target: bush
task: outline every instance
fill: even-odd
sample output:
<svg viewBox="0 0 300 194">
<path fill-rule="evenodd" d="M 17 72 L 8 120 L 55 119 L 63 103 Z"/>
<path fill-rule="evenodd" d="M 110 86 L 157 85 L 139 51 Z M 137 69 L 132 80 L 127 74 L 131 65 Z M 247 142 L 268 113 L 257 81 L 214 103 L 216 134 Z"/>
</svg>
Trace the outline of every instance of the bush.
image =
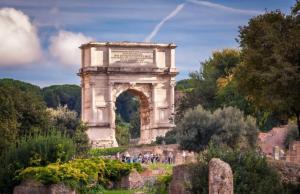
<svg viewBox="0 0 300 194">
<path fill-rule="evenodd" d="M 97 158 L 92 158 L 90 159 L 78 159 L 70 161 L 66 163 L 61 164 L 57 163 L 50 164 L 44 167 L 29 167 L 21 171 L 16 178 L 18 180 L 22 180 L 33 179 L 43 184 L 47 185 L 61 182 L 71 187 L 72 188 L 82 192 L 87 190 L 87 188 L 91 188 L 98 184 L 105 186 L 107 186 L 109 183 L 118 181 L 124 176 L 128 175 L 131 171 L 133 169 L 141 170 L 141 165 L 136 163 L 132 164 L 128 163 L 123 163 L 117 160 L 112 160 Z"/>
<path fill-rule="evenodd" d="M 163 142 L 166 144 L 175 144 L 177 143 L 176 138 L 176 134 L 177 134 L 175 130 L 170 130 L 172 131 L 168 131 L 165 135 L 165 137 L 161 136 L 158 136 L 156 139 L 156 144 L 163 144 Z"/>
<path fill-rule="evenodd" d="M 265 158 L 259 155 L 253 151 L 244 151 L 228 150 L 217 148 L 211 146 L 199 156 L 199 164 L 192 164 L 190 167 L 190 172 L 192 173 L 191 190 L 195 193 L 199 193 L 203 194 L 208 193 L 208 162 L 213 158 L 219 158 L 224 161 L 228 163 L 231 167 L 233 171 L 234 185 L 234 193 L 239 194 L 249 193 L 254 194 L 261 194 L 270 193 L 279 194 L 286 193 L 286 188 L 281 184 L 279 175 L 273 168 L 269 166 Z"/>
<path fill-rule="evenodd" d="M 82 123 L 78 117 L 78 115 L 76 111 L 69 110 L 67 106 L 61 107 L 63 106 L 58 106 L 56 109 L 50 108 L 47 109 L 48 114 L 49 112 L 51 127 L 54 129 L 66 134 L 67 135 L 71 138 L 72 138 L 75 144 L 76 148 L 76 156 L 78 157 L 82 157 L 86 156 L 88 151 L 90 147 L 89 140 L 87 134 L 84 132 L 87 130 L 87 126 Z"/>
<path fill-rule="evenodd" d="M 97 157 L 113 155 L 117 154 L 118 152 L 121 153 L 126 151 L 128 149 L 125 147 L 113 147 L 111 148 L 93 148 L 89 150 L 88 155 L 91 157 Z"/>
<path fill-rule="evenodd" d="M 163 175 L 158 176 L 155 180 L 147 180 L 145 183 L 145 185 L 143 191 L 148 194 L 167 194 L 168 192 L 169 185 L 172 179 L 172 175 L 168 173 Z"/>
<path fill-rule="evenodd" d="M 218 109 L 212 113 L 212 112 L 204 110 L 200 105 L 194 109 L 190 109 L 184 116 L 184 117 L 177 125 L 176 130 L 178 134 L 178 139 L 180 146 L 184 149 L 196 151 L 200 151 L 206 148 L 210 142 L 217 145 L 221 144 L 229 147 L 233 149 L 254 148 L 256 145 L 258 130 L 255 123 L 255 119 L 249 116 L 245 118 L 243 114 L 239 109 L 231 107 L 226 107 L 222 109 Z"/>
<path fill-rule="evenodd" d="M 162 175 L 157 178 L 155 185 L 157 189 L 157 193 L 162 194 L 167 194 L 168 192 L 169 185 L 172 179 L 172 175 L 170 174 L 164 174 L 166 175 Z"/>
<path fill-rule="evenodd" d="M 75 152 L 75 147 L 72 140 L 63 135 L 58 132 L 52 132 L 46 135 L 38 135 L 25 137 L 20 140 L 16 145 L 12 145 L 1 157 L 0 172 L 0 187 L 2 192 L 9 192 L 17 182 L 16 183 L 13 179 L 17 170 L 31 166 L 43 166 L 55 162 L 64 162 L 70 160 L 74 156 Z"/>
<path fill-rule="evenodd" d="M 127 146 L 129 143 L 130 139 L 130 135 L 129 130 L 130 124 L 127 123 L 123 121 L 120 121 L 116 122 L 116 129 L 115 133 L 116 135 L 116 139 L 119 145 L 123 146 Z"/>
<path fill-rule="evenodd" d="M 86 133 L 87 127 L 87 126 L 81 123 L 77 127 L 75 131 L 74 136 L 72 138 L 76 148 L 76 157 L 86 157 L 88 154 L 89 149 L 90 151 L 91 146 L 89 142 L 89 139 Z"/>
</svg>

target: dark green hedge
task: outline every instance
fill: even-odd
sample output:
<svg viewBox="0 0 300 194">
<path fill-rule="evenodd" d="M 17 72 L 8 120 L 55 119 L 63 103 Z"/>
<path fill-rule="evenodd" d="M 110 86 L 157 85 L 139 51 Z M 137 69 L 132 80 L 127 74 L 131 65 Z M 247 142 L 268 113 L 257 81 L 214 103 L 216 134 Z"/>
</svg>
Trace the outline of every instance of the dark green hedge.
<svg viewBox="0 0 300 194">
<path fill-rule="evenodd" d="M 123 147 L 114 147 L 110 148 L 93 148 L 89 150 L 88 155 L 91 157 L 96 157 L 105 156 L 114 155 L 118 153 L 118 152 L 120 153 L 124 152 L 129 148 Z"/>
</svg>

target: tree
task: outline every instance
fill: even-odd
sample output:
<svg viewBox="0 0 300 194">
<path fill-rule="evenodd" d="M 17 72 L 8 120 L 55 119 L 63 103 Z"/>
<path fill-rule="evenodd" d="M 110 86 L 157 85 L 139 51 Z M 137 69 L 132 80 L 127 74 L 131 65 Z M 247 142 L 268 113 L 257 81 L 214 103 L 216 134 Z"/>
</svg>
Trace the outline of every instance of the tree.
<svg viewBox="0 0 300 194">
<path fill-rule="evenodd" d="M 187 109 L 192 108 L 200 104 L 202 106 L 206 109 L 213 110 L 220 107 L 228 105 L 235 106 L 239 107 L 241 110 L 241 107 L 246 107 L 247 105 L 244 99 L 237 91 L 235 84 L 230 84 L 234 68 L 239 64 L 240 60 L 240 51 L 233 49 L 225 49 L 213 52 L 212 57 L 205 61 L 201 63 L 201 67 L 200 71 L 192 72 L 190 75 L 190 79 L 187 83 L 191 91 L 186 93 L 185 97 L 181 101 L 178 107 L 176 116 L 178 121 L 183 117 L 184 113 Z M 184 87 L 183 86 L 180 82 L 180 87 Z M 224 80 L 226 83 L 228 84 L 224 84 Z M 230 99 L 230 102 L 227 100 Z M 223 84 L 219 84 L 222 82 Z"/>
<path fill-rule="evenodd" d="M 48 108 L 47 111 L 49 113 L 50 117 L 50 123 L 49 128 L 52 128 L 62 133 L 62 134 L 66 134 L 69 138 L 72 138 L 75 144 L 76 148 L 76 156 L 78 157 L 82 157 L 86 155 L 90 146 L 88 137 L 86 133 L 87 127 L 86 125 L 82 123 L 78 117 L 77 112 L 74 110 L 70 110 L 67 106 L 61 107 L 63 106 L 60 106 L 55 109 L 51 108 Z"/>
<path fill-rule="evenodd" d="M 240 28 L 239 42 L 242 49 L 242 62 L 236 70 L 235 75 L 239 90 L 245 95 L 247 100 L 254 104 L 258 108 L 263 108 L 273 112 L 278 112 L 288 117 L 295 116 L 297 120 L 299 134 L 300 136 L 300 47 L 300 24 L 299 11 L 300 3 L 298 0 L 290 15 L 284 15 L 280 10 L 268 12 L 251 19 L 247 25 Z"/>
<path fill-rule="evenodd" d="M 178 139 L 180 146 L 184 149 L 199 151 L 204 149 L 211 143 L 217 145 L 223 145 L 229 147 L 233 149 L 238 149 L 253 148 L 256 146 L 257 136 L 258 131 L 256 125 L 255 119 L 249 116 L 245 118 L 243 113 L 239 109 L 231 107 L 227 107 L 222 109 L 218 109 L 215 111 L 213 113 L 204 109 L 200 106 L 197 106 L 196 108 L 188 110 L 181 121 L 177 125 L 175 129 L 177 132 Z"/>
<path fill-rule="evenodd" d="M 80 124 L 80 120 L 77 115 L 77 112 L 75 111 L 70 110 L 67 106 L 61 107 L 63 106 L 58 106 L 56 109 L 50 108 L 47 109 L 48 114 L 49 112 L 50 118 L 50 122 L 51 122 L 50 126 L 55 129 L 61 131 L 62 133 L 66 133 L 70 136 L 72 137 L 74 135 L 75 131 L 75 130 Z"/>
<path fill-rule="evenodd" d="M 247 193 L 256 194 L 264 194 L 268 193 L 277 194 L 295 194 L 300 192 L 298 191 L 292 191 L 295 186 L 297 190 L 297 185 L 286 185 L 280 180 L 280 176 L 278 172 L 268 163 L 267 158 L 260 155 L 256 152 L 252 150 L 240 151 L 242 150 L 230 150 L 219 147 L 209 146 L 209 148 L 203 152 L 200 153 L 198 163 L 189 164 L 187 169 L 190 173 L 191 177 L 190 186 L 192 193 L 209 194 L 208 187 L 208 170 L 209 172 L 208 165 L 209 161 L 213 158 L 219 158 L 225 162 L 229 164 L 232 169 L 233 174 L 233 178 L 234 194 L 243 194 Z"/>
<path fill-rule="evenodd" d="M 120 115 L 125 122 L 129 123 L 136 112 L 138 112 L 138 111 L 140 104 L 138 98 L 133 94 L 127 91 L 126 91 L 119 95 L 116 101 L 116 113 Z"/>
<path fill-rule="evenodd" d="M 139 112 L 140 104 L 139 99 L 133 94 L 127 91 L 126 91 L 121 94 L 118 97 L 116 101 L 116 108 L 117 106 L 116 113 L 117 117 L 116 118 L 116 123 L 117 129 L 116 128 L 117 139 L 118 137 L 120 142 L 121 140 L 125 146 L 126 143 L 128 144 L 130 138 L 136 138 L 140 137 L 140 110 Z M 128 133 L 127 135 L 125 134 Z"/>
<path fill-rule="evenodd" d="M 49 123 L 49 116 L 46 110 L 46 106 L 42 98 L 41 93 L 39 87 L 23 82 L 15 80 L 9 79 L 0 79 L 1 98 L 0 105 L 4 109 L 0 113 L 0 119 L 1 117 L 6 121 L 0 124 L 5 125 L 5 122 L 17 122 L 10 126 L 6 126 L 4 130 L 11 130 L 10 133 L 14 133 L 18 137 L 34 133 L 47 131 Z"/>
<path fill-rule="evenodd" d="M 126 122 L 123 121 L 121 116 L 119 115 L 121 114 L 117 114 L 116 117 L 116 127 L 115 131 L 116 139 L 119 145 L 124 146 L 128 145 L 130 140 L 130 135 L 129 130 L 130 124 Z"/>
<path fill-rule="evenodd" d="M 16 141 L 18 132 L 18 128 L 17 113 L 15 108 L 14 105 L 12 97 L 5 92 L 7 91 L 0 87 L 0 143 L 0 155 L 1 155 L 3 151 L 7 149 L 11 143 Z"/>
<path fill-rule="evenodd" d="M 81 112 L 81 88 L 77 85 L 70 85 L 67 84 L 63 85 L 53 85 L 42 89 L 43 97 L 48 107 L 55 108 L 60 107 L 58 106 L 63 106 L 67 105 L 67 107 L 71 110 L 75 110 L 79 115 Z"/>
</svg>

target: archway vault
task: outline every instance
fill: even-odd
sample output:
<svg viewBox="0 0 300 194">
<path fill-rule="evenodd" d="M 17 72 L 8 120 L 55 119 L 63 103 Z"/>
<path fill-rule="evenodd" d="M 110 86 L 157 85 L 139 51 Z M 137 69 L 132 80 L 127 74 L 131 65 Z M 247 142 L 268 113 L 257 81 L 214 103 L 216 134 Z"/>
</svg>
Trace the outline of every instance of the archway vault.
<svg viewBox="0 0 300 194">
<path fill-rule="evenodd" d="M 115 103 L 118 96 L 125 91 L 129 91 L 140 99 L 141 129 L 140 144 L 148 144 L 155 140 L 157 136 L 164 136 L 167 131 L 171 130 L 174 126 L 173 120 L 174 112 L 174 95 L 175 77 L 177 73 L 175 66 L 175 55 L 174 51 L 176 46 L 173 44 L 132 43 L 125 42 L 111 43 L 92 42 L 81 46 L 82 52 L 82 66 L 78 74 L 81 78 L 82 94 L 82 120 L 87 123 L 88 127 L 87 133 L 93 147 L 110 147 L 117 146 L 115 135 Z"/>
<path fill-rule="evenodd" d="M 139 144 L 143 144 L 148 143 L 148 139 L 149 137 L 147 131 L 151 129 L 151 121 L 153 118 L 152 106 L 151 97 L 152 95 L 151 88 L 150 84 L 128 84 L 124 83 L 122 84 L 117 84 L 117 86 L 113 91 L 113 105 L 116 105 L 116 101 L 119 95 L 126 91 L 129 92 L 139 99 L 140 103 L 140 108 L 139 106 L 140 114 L 140 133 Z M 116 119 L 115 111 L 113 111 L 112 120 Z M 111 127 L 115 129 L 116 125 Z M 114 110 L 117 108 L 115 107 L 112 109 Z"/>
</svg>

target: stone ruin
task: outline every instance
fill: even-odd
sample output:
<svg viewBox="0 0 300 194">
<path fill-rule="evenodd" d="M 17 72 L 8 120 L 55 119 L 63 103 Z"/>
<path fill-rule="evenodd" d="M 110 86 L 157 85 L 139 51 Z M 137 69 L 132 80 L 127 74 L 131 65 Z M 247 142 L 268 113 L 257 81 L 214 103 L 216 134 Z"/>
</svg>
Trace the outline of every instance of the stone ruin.
<svg viewBox="0 0 300 194">
<path fill-rule="evenodd" d="M 209 163 L 209 194 L 233 194 L 233 174 L 230 165 L 221 160 L 217 158 L 213 158 Z"/>
<path fill-rule="evenodd" d="M 139 144 L 148 144 L 156 140 L 156 137 L 163 136 L 167 132 L 175 127 L 174 122 L 175 77 L 178 73 L 175 64 L 175 51 L 176 45 L 172 43 L 167 44 L 128 42 L 89 42 L 81 46 L 82 56 L 81 67 L 78 74 L 81 78 L 82 98 L 82 121 L 86 123 L 88 127 L 87 134 L 93 147 L 114 147 L 118 146 L 115 136 L 115 103 L 118 96 L 127 90 L 139 99 L 141 105 L 140 110 L 141 125 Z"/>
</svg>

